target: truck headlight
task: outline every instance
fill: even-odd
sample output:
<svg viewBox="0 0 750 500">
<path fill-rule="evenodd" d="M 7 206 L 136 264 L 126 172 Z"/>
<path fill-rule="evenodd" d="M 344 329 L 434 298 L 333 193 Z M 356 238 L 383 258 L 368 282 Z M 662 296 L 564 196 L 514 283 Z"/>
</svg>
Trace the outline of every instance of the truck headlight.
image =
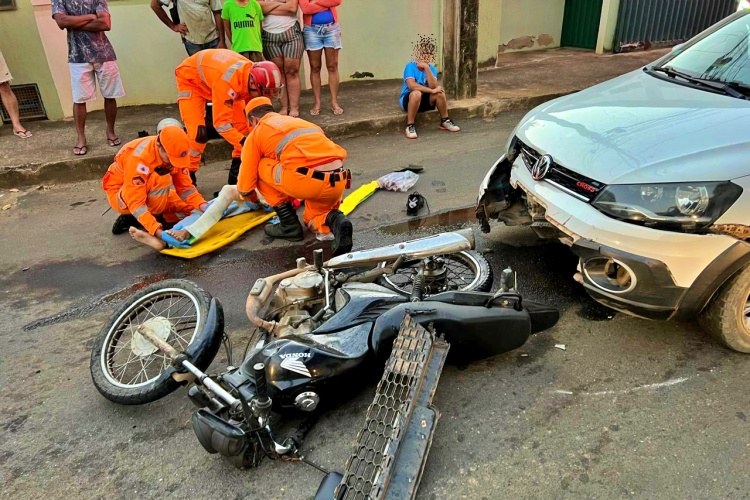
<svg viewBox="0 0 750 500">
<path fill-rule="evenodd" d="M 609 216 L 627 222 L 665 230 L 687 232 L 699 232 L 715 222 L 738 198 L 742 192 L 742 188 L 730 182 L 697 182 L 687 183 L 620 185 L 610 185 L 599 194 L 592 204 L 595 208 Z"/>
</svg>

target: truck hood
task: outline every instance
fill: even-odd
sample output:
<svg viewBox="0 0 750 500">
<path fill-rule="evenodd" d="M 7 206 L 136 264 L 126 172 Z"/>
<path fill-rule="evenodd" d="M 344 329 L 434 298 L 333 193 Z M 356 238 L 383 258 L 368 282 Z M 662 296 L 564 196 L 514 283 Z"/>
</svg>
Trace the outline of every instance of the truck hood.
<svg viewBox="0 0 750 500">
<path fill-rule="evenodd" d="M 542 153 L 550 154 L 556 163 L 606 184 L 622 184 L 658 182 L 724 181 L 750 175 L 750 101 L 699 90 L 655 77 L 640 69 L 580 92 L 545 103 L 528 113 L 517 127 L 517 135 L 524 143 Z"/>
</svg>

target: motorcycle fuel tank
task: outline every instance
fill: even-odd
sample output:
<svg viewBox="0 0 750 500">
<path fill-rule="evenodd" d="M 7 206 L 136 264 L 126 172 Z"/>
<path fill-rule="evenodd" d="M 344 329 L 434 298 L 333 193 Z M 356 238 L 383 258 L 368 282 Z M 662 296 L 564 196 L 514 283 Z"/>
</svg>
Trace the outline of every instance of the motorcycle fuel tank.
<svg viewBox="0 0 750 500">
<path fill-rule="evenodd" d="M 309 398 L 298 397 L 306 392 L 314 392 L 322 404 L 357 379 L 356 372 L 364 367 L 368 353 L 368 345 L 372 324 L 368 322 L 328 335 L 314 335 L 290 336 L 272 341 L 243 363 L 240 372 L 248 378 L 253 379 L 253 364 L 264 363 L 269 395 L 277 408 L 296 408 L 308 412 L 318 405 L 310 405 Z"/>
</svg>

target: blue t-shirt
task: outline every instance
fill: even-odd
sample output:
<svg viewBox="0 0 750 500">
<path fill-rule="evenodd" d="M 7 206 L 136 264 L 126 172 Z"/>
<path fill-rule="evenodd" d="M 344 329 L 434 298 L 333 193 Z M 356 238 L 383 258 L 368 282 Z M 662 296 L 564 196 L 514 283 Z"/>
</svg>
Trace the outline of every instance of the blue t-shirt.
<svg viewBox="0 0 750 500">
<path fill-rule="evenodd" d="M 329 9 L 312 15 L 311 24 L 316 25 L 324 25 L 334 23 L 335 21 L 332 11 Z"/>
<path fill-rule="evenodd" d="M 427 76 L 424 71 L 418 70 L 417 63 L 412 61 L 408 63 L 405 67 L 403 75 L 404 82 L 402 88 L 399 98 L 399 105 L 405 110 L 402 105 L 404 96 L 408 95 L 410 91 L 406 83 L 407 78 L 413 78 L 419 85 L 427 86 Z M 437 78 L 438 74 L 436 67 L 431 63 L 429 67 L 433 75 Z"/>
</svg>

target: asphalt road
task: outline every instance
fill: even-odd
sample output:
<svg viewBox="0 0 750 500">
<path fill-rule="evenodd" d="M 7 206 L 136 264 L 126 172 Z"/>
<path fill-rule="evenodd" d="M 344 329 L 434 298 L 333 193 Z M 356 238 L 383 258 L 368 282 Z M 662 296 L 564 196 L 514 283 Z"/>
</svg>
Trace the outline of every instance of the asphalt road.
<svg viewBox="0 0 750 500">
<path fill-rule="evenodd" d="M 563 245 L 539 242 L 528 230 L 497 227 L 477 244 L 498 271 L 508 265 L 517 270 L 523 294 L 559 307 L 563 315 L 557 327 L 535 336 L 519 350 L 465 367 L 446 367 L 435 400 L 442 413 L 420 490 L 420 498 L 737 498 L 748 497 L 750 456 L 750 397 L 746 389 L 750 371 L 746 357 L 726 350 L 691 324 L 649 322 L 612 313 L 594 304 L 572 280 L 576 261 Z M 146 407 L 121 407 L 108 402 L 97 393 L 88 377 L 91 343 L 117 303 L 142 284 L 169 276 L 190 278 L 222 300 L 236 349 L 242 349 L 247 330 L 242 305 L 253 280 L 292 266 L 296 255 L 308 255 L 318 243 L 309 240 L 297 245 L 270 242 L 256 230 L 222 252 L 194 261 L 182 261 L 158 255 L 124 237 L 109 234 L 113 213 L 101 215 L 107 204 L 96 182 L 1 193 L 0 230 L 0 314 L 0 496 L 4 498 L 312 498 L 322 474 L 301 464 L 265 462 L 256 470 L 240 471 L 200 448 L 189 424 L 192 407 L 182 390 Z M 357 184 L 407 165 L 425 167 L 416 189 L 427 197 L 432 213 L 473 206 L 478 184 L 520 115 L 510 114 L 496 120 L 465 122 L 462 134 L 446 134 L 423 127 L 416 142 L 391 135 L 345 140 Z M 421 225 L 406 220 L 404 193 L 378 192 L 353 213 L 357 249 L 471 224 L 461 211 Z M 375 387 L 367 384 L 359 396 L 324 416 L 307 438 L 307 457 L 327 468 L 342 469 Z M 199 173 L 200 189 L 213 193 L 225 176 L 224 165 L 211 164 Z M 212 367 L 218 371 L 226 359 L 221 354 Z"/>
</svg>

